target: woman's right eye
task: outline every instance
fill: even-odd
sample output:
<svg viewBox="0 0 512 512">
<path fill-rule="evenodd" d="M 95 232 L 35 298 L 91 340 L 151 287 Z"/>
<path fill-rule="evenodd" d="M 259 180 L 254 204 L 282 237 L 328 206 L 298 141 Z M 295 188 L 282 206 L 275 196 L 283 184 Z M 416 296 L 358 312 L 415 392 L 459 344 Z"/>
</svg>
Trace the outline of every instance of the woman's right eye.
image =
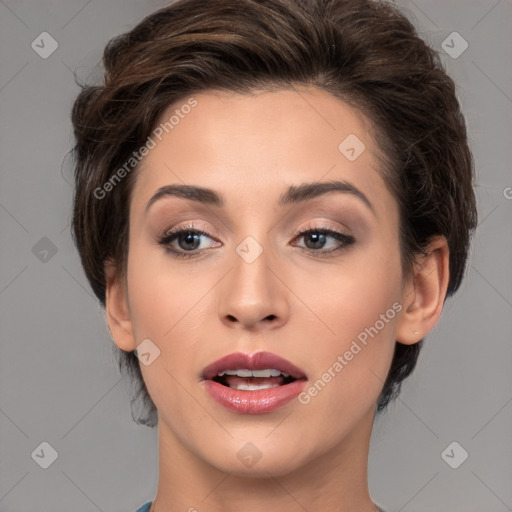
<svg viewBox="0 0 512 512">
<path fill-rule="evenodd" d="M 169 232 L 159 239 L 159 244 L 165 247 L 164 248 L 178 257 L 190 258 L 198 254 L 201 250 L 213 246 L 201 247 L 201 237 L 213 238 L 205 231 L 191 226 L 185 226 Z"/>
</svg>

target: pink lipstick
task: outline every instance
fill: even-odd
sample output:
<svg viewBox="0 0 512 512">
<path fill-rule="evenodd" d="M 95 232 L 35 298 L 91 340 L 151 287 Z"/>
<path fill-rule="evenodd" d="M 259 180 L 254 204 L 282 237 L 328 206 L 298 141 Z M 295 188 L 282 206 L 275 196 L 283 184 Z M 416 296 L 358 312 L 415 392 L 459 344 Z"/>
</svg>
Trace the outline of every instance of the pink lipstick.
<svg viewBox="0 0 512 512">
<path fill-rule="evenodd" d="M 290 362 L 274 354 L 267 352 L 261 352 L 250 354 L 238 352 L 224 357 L 207 366 L 203 371 L 202 378 L 206 391 L 216 402 L 228 409 L 243 414 L 260 414 L 273 412 L 287 404 L 303 390 L 307 381 L 305 373 Z"/>
</svg>

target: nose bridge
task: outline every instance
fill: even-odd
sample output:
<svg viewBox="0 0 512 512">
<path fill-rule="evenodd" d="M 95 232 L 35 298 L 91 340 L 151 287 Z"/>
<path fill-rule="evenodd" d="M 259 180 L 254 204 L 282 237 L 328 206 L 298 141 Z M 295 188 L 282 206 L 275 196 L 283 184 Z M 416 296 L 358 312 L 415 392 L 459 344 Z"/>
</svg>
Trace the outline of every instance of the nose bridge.
<svg viewBox="0 0 512 512">
<path fill-rule="evenodd" d="M 219 304 L 219 315 L 221 320 L 230 324 L 238 323 L 247 327 L 253 327 L 263 320 L 273 320 L 274 324 L 279 324 L 285 321 L 288 314 L 288 303 L 285 288 L 275 274 L 279 272 L 280 264 L 275 252 L 272 248 L 270 240 L 262 230 L 257 236 L 248 235 L 236 246 L 232 259 L 232 269 L 222 286 Z"/>
</svg>

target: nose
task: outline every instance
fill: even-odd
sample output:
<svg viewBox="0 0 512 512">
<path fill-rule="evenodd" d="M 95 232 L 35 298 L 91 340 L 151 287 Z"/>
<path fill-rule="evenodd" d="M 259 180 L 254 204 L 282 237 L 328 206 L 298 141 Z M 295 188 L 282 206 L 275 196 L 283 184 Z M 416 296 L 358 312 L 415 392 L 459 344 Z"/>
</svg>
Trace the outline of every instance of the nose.
<svg viewBox="0 0 512 512">
<path fill-rule="evenodd" d="M 244 252 L 235 253 L 233 259 L 233 267 L 221 284 L 219 291 L 220 295 L 219 304 L 219 317 L 224 324 L 229 327 L 249 330 L 253 331 L 274 329 L 281 327 L 288 321 L 289 311 L 289 292 L 276 258 L 271 256 L 270 250 L 264 250 L 252 262 L 250 258 L 245 258 Z"/>
</svg>

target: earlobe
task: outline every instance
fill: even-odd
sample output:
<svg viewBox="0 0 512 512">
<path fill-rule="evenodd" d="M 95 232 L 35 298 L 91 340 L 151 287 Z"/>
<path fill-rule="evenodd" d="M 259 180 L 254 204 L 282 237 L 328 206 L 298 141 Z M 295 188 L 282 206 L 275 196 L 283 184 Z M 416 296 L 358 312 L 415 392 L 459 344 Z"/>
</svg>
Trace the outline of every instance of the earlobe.
<svg viewBox="0 0 512 512">
<path fill-rule="evenodd" d="M 106 291 L 106 298 L 105 302 L 106 316 L 109 329 L 114 341 L 119 348 L 126 351 L 131 351 L 135 350 L 136 346 L 128 304 L 126 287 L 114 263 L 108 261 L 105 265 Z"/>
<path fill-rule="evenodd" d="M 403 292 L 402 303 L 403 307 L 397 325 L 396 337 L 397 341 L 403 344 L 413 344 L 419 342 L 435 325 L 439 319 L 442 311 L 447 291 L 449 279 L 449 251 L 447 241 L 444 236 L 435 236 L 427 247 L 427 254 L 420 256 L 419 261 L 415 264 L 411 275 L 408 280 Z"/>
</svg>

